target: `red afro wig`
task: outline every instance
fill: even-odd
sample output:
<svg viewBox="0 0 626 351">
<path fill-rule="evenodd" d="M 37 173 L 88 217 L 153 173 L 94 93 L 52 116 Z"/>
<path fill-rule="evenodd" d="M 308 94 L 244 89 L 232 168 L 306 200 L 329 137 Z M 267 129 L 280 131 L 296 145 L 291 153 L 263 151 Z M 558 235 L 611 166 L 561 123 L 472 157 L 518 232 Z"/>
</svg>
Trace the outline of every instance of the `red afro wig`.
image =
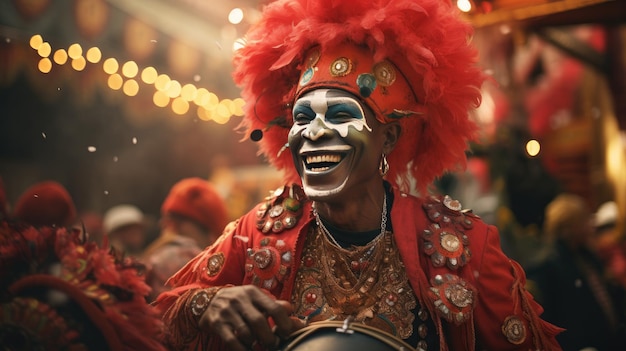
<svg viewBox="0 0 626 351">
<path fill-rule="evenodd" d="M 348 42 L 369 48 L 375 60 L 388 60 L 401 70 L 420 104 L 413 111 L 420 111 L 419 116 L 401 117 L 402 135 L 395 149 L 388 157 L 391 168 L 387 177 L 405 191 L 426 190 L 433 180 L 448 170 L 458 170 L 465 166 L 468 142 L 476 138 L 477 126 L 469 117 L 469 110 L 480 105 L 480 88 L 485 77 L 477 64 L 477 52 L 469 42 L 473 31 L 471 25 L 460 18 L 457 8 L 448 1 L 438 0 L 280 0 L 267 5 L 259 22 L 252 26 L 247 35 L 246 45 L 235 53 L 233 79 L 242 89 L 242 96 L 246 102 L 244 119 L 241 125 L 247 135 L 256 130 L 261 130 L 260 151 L 275 167 L 284 171 L 287 182 L 300 182 L 290 154 L 280 152 L 287 140 L 292 121 L 291 107 L 295 98 L 307 53 L 312 47 L 331 48 Z M 384 122 L 385 116 L 376 116 Z"/>
</svg>

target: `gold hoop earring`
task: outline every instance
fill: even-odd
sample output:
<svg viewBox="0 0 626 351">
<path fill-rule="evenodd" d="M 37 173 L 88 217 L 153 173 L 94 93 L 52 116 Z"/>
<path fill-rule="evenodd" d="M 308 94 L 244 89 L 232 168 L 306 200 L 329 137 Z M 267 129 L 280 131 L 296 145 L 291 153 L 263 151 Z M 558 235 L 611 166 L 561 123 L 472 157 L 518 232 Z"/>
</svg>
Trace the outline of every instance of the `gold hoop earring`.
<svg viewBox="0 0 626 351">
<path fill-rule="evenodd" d="M 382 176 L 384 177 L 388 172 L 390 167 L 385 155 L 383 152 L 379 167 L 379 171 L 381 175 Z"/>
</svg>

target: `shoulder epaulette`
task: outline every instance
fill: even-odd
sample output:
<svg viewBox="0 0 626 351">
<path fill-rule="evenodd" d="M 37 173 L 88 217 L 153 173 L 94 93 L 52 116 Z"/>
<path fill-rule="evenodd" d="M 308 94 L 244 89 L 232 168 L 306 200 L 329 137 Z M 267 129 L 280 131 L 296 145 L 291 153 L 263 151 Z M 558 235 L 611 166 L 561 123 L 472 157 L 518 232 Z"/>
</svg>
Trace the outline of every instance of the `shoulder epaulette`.
<svg viewBox="0 0 626 351">
<path fill-rule="evenodd" d="M 423 207 L 430 222 L 429 226 L 422 232 L 422 238 L 424 242 L 423 249 L 425 254 L 429 256 L 434 267 L 441 267 L 446 266 L 452 270 L 456 270 L 460 267 L 464 266 L 469 260 L 471 256 L 468 237 L 465 232 L 473 226 L 472 220 L 466 216 L 467 212 L 463 210 L 460 202 L 446 195 L 442 197 L 431 196 L 424 202 Z"/>
<path fill-rule="evenodd" d="M 279 233 L 285 230 L 295 227 L 302 216 L 302 210 L 306 197 L 301 187 L 294 185 L 281 187 L 271 193 L 258 208 L 256 213 L 257 223 L 257 228 L 265 234 Z"/>
</svg>

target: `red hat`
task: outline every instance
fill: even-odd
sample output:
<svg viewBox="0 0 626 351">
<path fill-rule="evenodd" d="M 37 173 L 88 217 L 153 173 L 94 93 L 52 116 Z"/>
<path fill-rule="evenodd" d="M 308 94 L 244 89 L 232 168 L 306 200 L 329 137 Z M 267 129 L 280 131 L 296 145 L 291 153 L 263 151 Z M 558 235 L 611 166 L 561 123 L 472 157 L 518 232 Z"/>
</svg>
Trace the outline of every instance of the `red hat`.
<svg viewBox="0 0 626 351">
<path fill-rule="evenodd" d="M 259 150 L 277 168 L 283 170 L 287 182 L 301 182 L 289 153 L 279 153 L 287 141 L 292 122 L 292 106 L 298 95 L 314 87 L 338 88 L 351 92 L 362 99 L 376 114 L 380 121 L 398 120 L 402 126 L 402 134 L 396 147 L 387 157 L 391 167 L 387 177 L 405 191 L 411 191 L 414 183 L 417 190 L 425 190 L 437 176 L 465 165 L 468 142 L 476 137 L 477 126 L 469 117 L 469 111 L 480 104 L 480 87 L 486 77 L 477 65 L 477 51 L 470 43 L 473 27 L 461 18 L 458 9 L 450 0 L 352 0 L 279 0 L 266 6 L 259 22 L 252 26 L 246 37 L 246 45 L 235 53 L 233 79 L 242 89 L 242 96 L 247 102 L 241 127 L 248 133 L 259 130 L 263 132 Z M 313 58 L 318 47 L 319 59 Z"/>
<path fill-rule="evenodd" d="M 186 178 L 180 181 L 173 186 L 163 203 L 161 209 L 161 215 L 174 214 L 188 218 L 200 224 L 210 231 L 220 233 L 228 222 L 225 204 L 222 198 L 215 188 L 207 181 L 200 178 Z"/>
<path fill-rule="evenodd" d="M 24 192 L 17 201 L 13 213 L 14 217 L 35 226 L 69 226 L 76 218 L 76 211 L 74 203 L 69 193 L 64 186 L 54 181 L 45 181 L 33 185 Z"/>
</svg>

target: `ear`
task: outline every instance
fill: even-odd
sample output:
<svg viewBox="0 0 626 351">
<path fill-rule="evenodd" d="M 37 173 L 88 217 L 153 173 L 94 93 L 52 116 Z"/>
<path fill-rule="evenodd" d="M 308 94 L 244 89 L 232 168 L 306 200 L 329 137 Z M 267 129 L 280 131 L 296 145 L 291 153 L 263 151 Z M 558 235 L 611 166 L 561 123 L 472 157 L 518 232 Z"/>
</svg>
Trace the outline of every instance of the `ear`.
<svg viewBox="0 0 626 351">
<path fill-rule="evenodd" d="M 394 121 L 386 124 L 384 124 L 385 131 L 384 132 L 385 140 L 383 146 L 383 151 L 386 155 L 390 154 L 395 147 L 401 135 L 402 128 L 399 122 Z"/>
</svg>

